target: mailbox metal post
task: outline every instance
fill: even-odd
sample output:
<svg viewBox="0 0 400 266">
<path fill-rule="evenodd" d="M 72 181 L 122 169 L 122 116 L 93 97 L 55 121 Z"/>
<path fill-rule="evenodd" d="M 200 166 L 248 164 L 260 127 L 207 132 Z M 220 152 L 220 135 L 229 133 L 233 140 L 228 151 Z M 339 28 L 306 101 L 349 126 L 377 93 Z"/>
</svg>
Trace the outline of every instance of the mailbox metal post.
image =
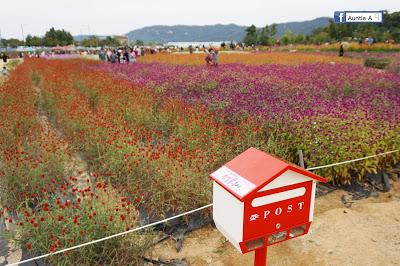
<svg viewBox="0 0 400 266">
<path fill-rule="evenodd" d="M 254 266 L 265 266 L 267 261 L 267 249 L 265 246 L 264 248 L 260 248 L 255 250 L 255 253 Z"/>
</svg>

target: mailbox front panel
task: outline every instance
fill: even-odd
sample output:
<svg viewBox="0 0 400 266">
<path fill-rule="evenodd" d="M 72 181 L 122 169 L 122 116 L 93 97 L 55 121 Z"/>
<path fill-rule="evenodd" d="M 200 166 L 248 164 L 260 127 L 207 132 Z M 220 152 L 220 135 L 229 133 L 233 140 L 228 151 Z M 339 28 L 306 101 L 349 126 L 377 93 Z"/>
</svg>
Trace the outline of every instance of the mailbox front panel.
<svg viewBox="0 0 400 266">
<path fill-rule="evenodd" d="M 310 212 L 310 205 L 312 194 L 312 187 L 313 181 L 311 180 L 305 182 L 264 191 L 256 193 L 253 198 L 250 199 L 245 202 L 244 211 L 243 236 L 243 240 L 254 238 L 263 235 L 282 229 L 282 230 L 300 224 L 309 222 Z"/>
</svg>

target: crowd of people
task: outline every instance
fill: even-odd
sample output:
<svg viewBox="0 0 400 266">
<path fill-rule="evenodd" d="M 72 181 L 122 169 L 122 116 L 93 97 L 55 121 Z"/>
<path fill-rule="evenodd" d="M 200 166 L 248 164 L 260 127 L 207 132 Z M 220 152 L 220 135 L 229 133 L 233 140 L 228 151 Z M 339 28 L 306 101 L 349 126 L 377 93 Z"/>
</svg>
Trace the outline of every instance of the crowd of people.
<svg viewBox="0 0 400 266">
<path fill-rule="evenodd" d="M 98 54 L 101 61 L 106 61 L 110 63 L 135 63 L 137 57 L 146 55 L 145 54 L 145 52 L 144 48 L 137 48 L 131 47 L 133 48 L 118 48 L 117 50 L 113 50 L 109 49 L 105 50 L 102 48 Z"/>
</svg>

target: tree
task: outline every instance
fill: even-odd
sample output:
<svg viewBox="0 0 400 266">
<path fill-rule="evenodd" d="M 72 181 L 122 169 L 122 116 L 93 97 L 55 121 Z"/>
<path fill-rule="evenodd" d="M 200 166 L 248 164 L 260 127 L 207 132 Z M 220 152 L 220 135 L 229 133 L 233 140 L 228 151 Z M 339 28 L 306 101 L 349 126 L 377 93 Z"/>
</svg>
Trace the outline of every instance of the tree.
<svg viewBox="0 0 400 266">
<path fill-rule="evenodd" d="M 134 45 L 139 46 L 144 46 L 144 45 L 143 41 L 139 40 L 136 40 L 134 44 Z"/>
<path fill-rule="evenodd" d="M 25 39 L 25 42 L 27 46 L 33 46 L 32 42 L 33 38 L 30 34 L 28 34 Z"/>
<path fill-rule="evenodd" d="M 25 39 L 27 47 L 28 46 L 43 46 L 43 38 L 35 36 L 30 36 L 32 35 L 28 34 Z"/>
<path fill-rule="evenodd" d="M 49 31 L 46 31 L 44 38 L 44 43 L 46 46 L 50 46 L 63 45 L 63 46 L 73 44 L 73 38 L 70 32 L 63 30 L 65 29 L 59 30 L 55 30 L 53 26 Z"/>
<path fill-rule="evenodd" d="M 387 10 L 383 10 L 384 14 L 384 18 L 383 23 L 371 24 L 373 23 L 334 23 L 333 19 L 329 19 L 329 25 L 326 27 L 320 27 L 313 30 L 308 39 L 306 36 L 306 41 L 309 41 L 313 43 L 318 42 L 318 43 L 323 42 L 342 39 L 348 37 L 355 37 L 363 39 L 367 37 L 371 37 L 378 41 L 384 41 L 387 39 L 394 38 L 395 41 L 400 39 L 399 33 L 400 25 L 400 12 L 389 13 Z"/>
<path fill-rule="evenodd" d="M 297 44 L 303 44 L 305 40 L 303 35 L 302 34 L 298 34 L 296 35 L 295 35 L 294 39 L 294 43 Z"/>
<path fill-rule="evenodd" d="M 269 30 L 267 25 L 266 27 L 259 30 L 258 29 L 257 38 L 257 44 L 266 45 L 270 44 L 269 43 Z"/>
<path fill-rule="evenodd" d="M 15 48 L 18 46 L 22 46 L 23 44 L 23 42 L 17 39 L 12 39 L 14 38 L 10 39 L 7 42 L 8 46 Z"/>
<path fill-rule="evenodd" d="M 90 45 L 90 44 L 89 40 L 85 38 L 85 40 L 84 38 L 81 45 L 85 47 L 89 47 Z"/>
<path fill-rule="evenodd" d="M 102 44 L 105 46 L 112 47 L 116 46 L 120 46 L 120 45 L 119 41 L 118 41 L 110 36 L 107 36 L 105 40 L 102 41 Z"/>
<path fill-rule="evenodd" d="M 280 41 L 282 45 L 288 45 L 290 42 L 290 40 L 288 36 L 287 35 L 283 35 L 285 36 L 282 36 Z"/>
<path fill-rule="evenodd" d="M 252 25 L 245 30 L 247 32 L 245 38 L 244 36 L 243 42 L 248 45 L 256 44 L 257 40 L 257 31 L 255 26 L 253 25 Z"/>
<path fill-rule="evenodd" d="M 269 38 L 269 45 L 274 46 L 276 44 L 277 38 L 273 36 L 274 37 Z"/>
<path fill-rule="evenodd" d="M 278 32 L 277 26 L 279 25 L 277 24 L 275 24 L 275 23 L 271 25 L 270 28 L 270 37 L 274 37 Z"/>
<path fill-rule="evenodd" d="M 293 33 L 289 30 L 287 30 L 286 29 L 284 37 L 283 35 L 281 39 L 281 44 L 284 45 L 292 44 L 294 42 L 294 38 Z"/>
<path fill-rule="evenodd" d="M 331 41 L 331 39 L 328 34 L 329 33 L 323 32 L 321 32 L 315 36 L 313 40 L 313 43 L 316 44 L 321 44 L 326 43 Z"/>
</svg>

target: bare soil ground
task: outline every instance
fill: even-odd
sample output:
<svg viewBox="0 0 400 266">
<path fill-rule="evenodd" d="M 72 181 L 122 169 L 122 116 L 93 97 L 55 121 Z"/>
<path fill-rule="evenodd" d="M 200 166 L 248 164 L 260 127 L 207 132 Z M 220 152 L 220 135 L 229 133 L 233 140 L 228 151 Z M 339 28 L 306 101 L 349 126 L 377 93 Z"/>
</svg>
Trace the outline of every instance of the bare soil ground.
<svg viewBox="0 0 400 266">
<path fill-rule="evenodd" d="M 311 226 L 309 234 L 268 247 L 267 264 L 272 265 L 400 265 L 400 179 L 392 175 L 390 182 L 392 188 L 390 192 L 381 192 L 378 198 L 369 198 L 356 201 L 347 209 L 341 200 L 342 196 L 349 194 L 342 190 L 336 190 L 329 194 L 316 199 L 314 215 L 314 220 Z M 186 236 L 183 242 L 181 252 L 176 253 L 176 241 L 170 239 L 160 243 L 155 248 L 152 258 L 157 259 L 161 256 L 166 261 L 177 258 L 184 260 L 186 264 L 195 266 L 206 265 L 224 265 L 241 266 L 254 264 L 254 252 L 241 255 L 225 238 L 218 230 L 209 225 Z"/>
</svg>

